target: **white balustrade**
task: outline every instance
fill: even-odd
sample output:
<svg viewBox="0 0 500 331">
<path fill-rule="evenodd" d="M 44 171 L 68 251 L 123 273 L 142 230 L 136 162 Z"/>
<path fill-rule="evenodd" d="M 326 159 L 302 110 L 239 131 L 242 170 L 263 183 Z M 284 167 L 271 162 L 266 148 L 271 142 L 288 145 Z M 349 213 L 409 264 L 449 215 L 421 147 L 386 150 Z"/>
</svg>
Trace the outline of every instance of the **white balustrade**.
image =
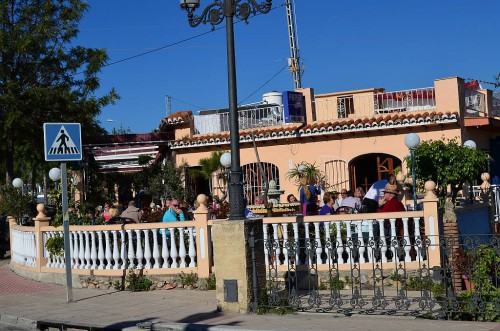
<svg viewBox="0 0 500 331">
<path fill-rule="evenodd" d="M 104 231 L 105 237 L 105 251 L 106 265 L 106 269 L 108 269 L 108 270 L 112 268 L 112 259 L 111 246 L 110 239 L 109 234 L 110 236 L 110 231 Z"/>
<path fill-rule="evenodd" d="M 95 240 L 95 233 L 93 230 L 91 233 L 90 231 L 91 249 L 91 253 L 90 257 L 92 262 L 91 264 L 91 268 L 92 270 L 97 269 L 97 250 Z"/>
<path fill-rule="evenodd" d="M 172 259 L 171 269 L 172 268 L 178 268 L 179 266 L 178 260 L 177 259 L 179 255 L 178 256 L 178 252 L 176 244 L 176 237 L 175 228 L 169 228 L 169 231 L 171 236 L 171 240 L 170 245 L 171 243 L 170 251 L 170 255 Z"/>
<path fill-rule="evenodd" d="M 144 232 L 144 241 L 145 245 L 144 250 L 144 258 L 146 262 L 144 269 L 150 269 L 152 268 L 151 261 L 151 257 L 152 257 L 149 239 L 149 234 L 150 230 L 149 229 L 145 229 Z"/>
<path fill-rule="evenodd" d="M 179 234 L 179 248 L 180 266 L 181 268 L 185 268 L 187 266 L 185 261 L 187 253 L 186 254 L 186 249 L 184 239 L 184 228 L 178 228 Z"/>
<path fill-rule="evenodd" d="M 105 259 L 104 251 L 104 247 L 103 243 L 102 232 L 100 231 L 97 232 L 98 238 L 98 253 L 97 257 L 99 262 L 98 270 L 103 270 L 104 268 L 104 257 Z"/>
<path fill-rule="evenodd" d="M 85 261 L 84 263 L 85 254 L 84 235 L 82 231 L 78 231 L 79 241 L 79 255 L 78 255 L 80 262 L 79 269 L 84 269 L 85 267 Z"/>
<path fill-rule="evenodd" d="M 153 269 L 159 269 L 160 267 L 160 255 L 158 241 L 158 231 L 154 230 L 152 231 L 153 235 L 153 257 L 155 262 L 153 266 Z"/>
<path fill-rule="evenodd" d="M 15 262 L 19 264 L 32 267 L 36 267 L 36 260 L 37 256 L 36 249 L 36 236 L 34 232 L 30 231 L 26 231 L 12 230 L 12 246 L 11 259 Z"/>
<path fill-rule="evenodd" d="M 136 247 L 136 253 L 137 263 L 136 268 L 139 269 L 143 269 L 144 267 L 143 260 L 144 256 L 142 244 L 141 235 L 142 230 L 135 230 L 136 238 L 137 238 Z"/>
<path fill-rule="evenodd" d="M 120 267 L 119 258 L 120 260 L 120 255 L 118 241 L 118 231 L 116 230 L 114 230 L 111 232 L 113 236 L 113 247 L 112 251 L 113 265 L 113 269 L 118 270 Z"/>
<path fill-rule="evenodd" d="M 194 240 L 193 228 L 188 228 L 189 238 L 189 254 L 190 260 L 189 267 L 196 267 L 196 263 L 195 261 L 196 255 L 196 251 L 195 247 Z"/>
<path fill-rule="evenodd" d="M 169 263 L 169 259 L 170 255 L 168 245 L 167 238 L 167 234 L 165 230 L 163 230 L 162 232 L 161 230 L 162 242 L 162 257 L 163 261 L 162 268 L 170 268 L 171 264 Z"/>
</svg>

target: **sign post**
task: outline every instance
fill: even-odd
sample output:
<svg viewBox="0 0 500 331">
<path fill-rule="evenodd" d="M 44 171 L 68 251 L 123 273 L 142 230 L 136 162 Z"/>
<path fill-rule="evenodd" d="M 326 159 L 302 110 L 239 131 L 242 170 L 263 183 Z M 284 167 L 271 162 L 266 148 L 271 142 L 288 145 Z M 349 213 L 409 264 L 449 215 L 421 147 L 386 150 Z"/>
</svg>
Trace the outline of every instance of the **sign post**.
<svg viewBox="0 0 500 331">
<path fill-rule="evenodd" d="M 64 239 L 65 267 L 67 294 L 67 302 L 73 302 L 72 281 L 70 240 L 69 225 L 68 204 L 67 181 L 66 161 L 77 161 L 82 159 L 81 128 L 80 123 L 44 123 L 44 135 L 45 161 L 61 161 L 61 175 L 62 203 L 63 227 Z"/>
</svg>

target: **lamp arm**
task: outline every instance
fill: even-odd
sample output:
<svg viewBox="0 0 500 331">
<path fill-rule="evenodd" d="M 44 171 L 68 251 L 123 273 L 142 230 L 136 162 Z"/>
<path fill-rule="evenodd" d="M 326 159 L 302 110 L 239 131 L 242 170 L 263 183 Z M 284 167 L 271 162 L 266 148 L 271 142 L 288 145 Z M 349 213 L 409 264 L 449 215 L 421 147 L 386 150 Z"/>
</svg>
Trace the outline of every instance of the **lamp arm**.
<svg viewBox="0 0 500 331">
<path fill-rule="evenodd" d="M 220 0 L 215 0 L 215 2 L 209 5 L 203 10 L 202 14 L 198 16 L 194 15 L 195 8 L 185 7 L 186 11 L 188 14 L 188 22 L 191 27 L 195 27 L 201 24 L 201 23 L 206 24 L 208 21 L 212 26 L 212 30 L 214 30 L 216 25 L 220 24 L 224 19 L 224 12 L 223 3 L 220 2 Z"/>
<path fill-rule="evenodd" d="M 259 3 L 255 0 L 245 0 L 248 2 L 241 3 L 241 0 L 236 0 L 234 3 L 234 12 L 236 17 L 240 20 L 247 22 L 248 17 L 252 14 L 254 15 L 258 12 L 265 14 L 271 10 L 272 0 L 267 0 L 264 2 Z"/>
</svg>

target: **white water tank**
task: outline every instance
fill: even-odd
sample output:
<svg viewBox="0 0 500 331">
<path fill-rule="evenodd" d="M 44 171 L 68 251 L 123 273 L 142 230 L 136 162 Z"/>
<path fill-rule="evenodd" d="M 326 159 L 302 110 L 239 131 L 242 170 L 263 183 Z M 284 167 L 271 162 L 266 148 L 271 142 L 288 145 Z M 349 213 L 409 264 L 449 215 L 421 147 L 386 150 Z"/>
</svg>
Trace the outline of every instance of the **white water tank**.
<svg viewBox="0 0 500 331">
<path fill-rule="evenodd" d="M 263 103 L 272 104 L 282 105 L 283 103 L 283 98 L 282 93 L 280 93 L 275 91 L 273 92 L 265 93 L 263 96 Z"/>
</svg>

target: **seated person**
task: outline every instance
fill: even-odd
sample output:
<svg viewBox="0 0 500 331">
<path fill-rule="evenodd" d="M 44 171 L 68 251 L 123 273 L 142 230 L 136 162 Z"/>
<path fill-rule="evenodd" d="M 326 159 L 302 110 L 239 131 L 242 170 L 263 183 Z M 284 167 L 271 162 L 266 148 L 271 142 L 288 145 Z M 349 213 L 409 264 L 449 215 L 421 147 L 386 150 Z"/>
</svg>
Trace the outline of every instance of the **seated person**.
<svg viewBox="0 0 500 331">
<path fill-rule="evenodd" d="M 398 193 L 397 185 L 393 184 L 387 184 L 384 190 L 382 190 L 383 194 L 383 197 L 379 199 L 379 207 L 376 212 L 400 212 L 405 211 L 404 205 L 397 198 Z M 403 226 L 401 219 L 396 219 L 396 233 L 400 236 Z M 389 220 L 385 220 L 384 225 L 386 235 L 390 236 L 391 225 Z"/>
<path fill-rule="evenodd" d="M 127 208 L 122 212 L 121 216 L 122 218 L 126 218 L 130 223 L 140 223 L 141 217 L 142 217 L 142 213 L 140 209 L 136 207 L 134 199 L 133 201 L 132 199 L 129 203 Z"/>
<path fill-rule="evenodd" d="M 359 200 L 354 197 L 354 195 L 353 191 L 350 190 L 346 192 L 346 197 L 345 195 L 340 203 L 340 207 L 351 207 L 352 209 L 356 209 L 359 204 Z"/>
<path fill-rule="evenodd" d="M 292 194 L 289 194 L 287 197 L 287 202 L 290 203 L 294 203 L 298 202 L 296 197 Z"/>
<path fill-rule="evenodd" d="M 119 218 L 120 214 L 119 209 L 113 206 L 111 207 L 110 207 L 108 212 L 111 217 L 107 222 L 106 220 L 106 224 L 119 224 L 122 222 L 120 216 Z"/>
<path fill-rule="evenodd" d="M 321 215 L 329 215 L 336 214 L 335 210 L 334 210 L 333 206 L 335 202 L 333 195 L 331 192 L 326 192 L 323 197 L 324 204 L 319 213 Z"/>
</svg>

